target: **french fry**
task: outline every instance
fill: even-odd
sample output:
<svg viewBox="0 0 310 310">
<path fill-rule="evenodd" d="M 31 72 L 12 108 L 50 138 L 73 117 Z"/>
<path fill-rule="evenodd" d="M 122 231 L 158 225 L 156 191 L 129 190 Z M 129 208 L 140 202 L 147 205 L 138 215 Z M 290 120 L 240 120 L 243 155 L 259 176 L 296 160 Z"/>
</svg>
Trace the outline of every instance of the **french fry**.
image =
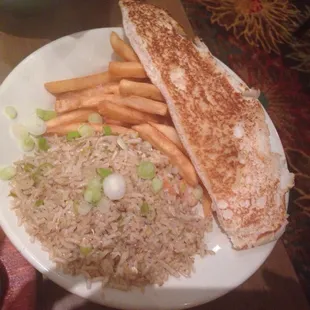
<svg viewBox="0 0 310 310">
<path fill-rule="evenodd" d="M 73 131 L 77 131 L 81 125 L 86 123 L 80 122 L 74 122 L 76 123 L 65 124 L 58 126 L 50 128 L 50 129 L 46 134 L 50 135 L 55 134 L 62 136 L 68 134 L 68 133 Z M 134 130 L 124 127 L 115 125 L 107 124 L 91 124 L 87 123 L 89 125 L 93 127 L 95 131 L 99 132 L 103 132 L 103 126 L 108 126 L 111 128 L 112 134 L 119 134 L 134 133 Z"/>
<path fill-rule="evenodd" d="M 180 174 L 185 180 L 188 184 L 194 187 L 198 185 L 198 177 L 194 168 L 194 167 L 188 158 L 179 150 L 175 144 L 168 139 L 159 131 L 155 128 L 148 124 L 142 124 L 131 127 L 136 130 L 143 139 L 148 141 L 151 145 L 159 150 L 167 156 L 168 156 L 172 163 L 178 167 Z"/>
<path fill-rule="evenodd" d="M 164 135 L 170 140 L 185 154 L 187 154 L 187 153 L 180 140 L 177 131 L 171 126 L 170 126 L 162 124 L 152 123 L 150 122 L 149 124 L 154 127 Z"/>
<path fill-rule="evenodd" d="M 106 123 L 105 125 L 104 123 L 102 127 L 100 124 L 91 124 L 91 125 L 95 130 L 99 132 L 102 131 L 103 126 L 109 126 L 111 128 L 112 134 L 116 134 L 120 135 L 121 134 L 133 133 L 136 132 L 132 129 L 117 125 L 113 125 L 113 124 Z M 101 126 L 101 131 L 100 129 Z"/>
<path fill-rule="evenodd" d="M 131 95 L 143 97 L 159 101 L 165 101 L 160 91 L 157 87 L 152 84 L 146 83 L 136 82 L 124 79 L 120 82 L 119 88 L 121 96 L 131 96 Z"/>
<path fill-rule="evenodd" d="M 139 111 L 163 116 L 167 115 L 168 109 L 166 104 L 162 102 L 136 96 L 124 97 L 116 95 L 107 95 L 103 97 L 106 99 L 104 100 L 129 107 Z"/>
<path fill-rule="evenodd" d="M 117 120 L 113 120 L 108 118 L 104 118 L 104 122 L 107 124 L 111 125 L 115 125 L 123 127 L 129 127 L 127 128 L 131 127 L 131 125 L 127 123 L 122 122 Z"/>
<path fill-rule="evenodd" d="M 124 106 L 105 101 L 105 102 L 100 103 L 99 107 L 98 105 L 98 110 L 100 114 L 106 118 L 107 118 L 119 121 L 130 124 L 139 124 L 143 123 L 148 122 L 148 121 L 157 123 L 162 121 L 162 118 L 156 115 L 154 115 L 135 110 Z"/>
<path fill-rule="evenodd" d="M 118 62 L 114 61 L 109 63 L 109 73 L 113 76 L 121 78 L 147 78 L 146 72 L 145 71 L 141 63 L 137 62 Z"/>
<path fill-rule="evenodd" d="M 112 47 L 116 54 L 122 58 L 127 61 L 139 62 L 139 58 L 138 57 L 132 48 L 132 47 L 127 44 L 114 32 L 112 32 L 110 36 L 110 42 Z"/>
<path fill-rule="evenodd" d="M 69 124 L 75 122 L 83 122 L 88 120 L 89 113 L 90 114 L 94 112 L 95 111 L 87 109 L 89 110 L 78 110 L 72 111 L 68 113 L 57 116 L 57 117 L 46 122 L 47 128 L 47 133 L 50 132 L 51 128 L 61 126 L 65 124 Z"/>
<path fill-rule="evenodd" d="M 97 85 L 110 83 L 111 82 L 119 81 L 121 79 L 112 75 L 108 72 L 101 73 L 75 78 L 63 80 L 48 82 L 44 84 L 46 90 L 55 95 L 58 94 L 71 91 L 75 91 L 93 87 Z"/>
<path fill-rule="evenodd" d="M 119 83 L 109 83 L 111 84 L 102 85 L 92 88 L 74 92 L 70 92 L 58 95 L 55 105 L 55 110 L 58 114 L 82 108 L 96 107 L 100 101 L 104 100 L 104 95 L 109 94 L 119 94 Z"/>
</svg>

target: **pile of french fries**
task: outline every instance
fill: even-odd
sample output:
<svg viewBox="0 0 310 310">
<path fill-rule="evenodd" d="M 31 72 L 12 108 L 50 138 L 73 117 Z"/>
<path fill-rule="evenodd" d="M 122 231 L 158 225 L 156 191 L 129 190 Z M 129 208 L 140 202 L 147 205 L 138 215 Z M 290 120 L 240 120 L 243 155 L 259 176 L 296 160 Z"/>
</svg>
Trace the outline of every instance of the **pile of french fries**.
<svg viewBox="0 0 310 310">
<path fill-rule="evenodd" d="M 190 186 L 194 187 L 199 184 L 199 179 L 172 123 L 166 102 L 159 89 L 149 81 L 147 75 L 134 50 L 119 37 L 116 33 L 112 32 L 110 38 L 110 42 L 114 51 L 123 61 L 111 61 L 107 72 L 76 78 L 45 83 L 45 89 L 56 97 L 55 108 L 58 117 L 47 121 L 47 134 L 65 135 L 70 132 L 78 130 L 80 125 L 88 122 L 88 116 L 92 113 L 97 112 L 104 118 L 104 124 L 89 124 L 97 131 L 102 132 L 103 126 L 109 126 L 113 134 L 122 134 L 136 131 L 145 140 L 168 157 L 174 165 L 178 167 L 179 173 Z M 211 211 L 209 195 L 205 194 L 203 200 L 205 216 L 210 216 Z"/>
</svg>

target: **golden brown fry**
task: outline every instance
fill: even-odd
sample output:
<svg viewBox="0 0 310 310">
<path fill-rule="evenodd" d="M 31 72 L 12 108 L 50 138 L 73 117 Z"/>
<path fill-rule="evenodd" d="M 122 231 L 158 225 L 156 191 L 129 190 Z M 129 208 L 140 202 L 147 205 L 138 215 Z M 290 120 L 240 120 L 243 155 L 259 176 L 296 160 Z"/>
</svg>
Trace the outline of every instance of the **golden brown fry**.
<svg viewBox="0 0 310 310">
<path fill-rule="evenodd" d="M 116 54 L 122 58 L 127 61 L 139 62 L 139 58 L 138 57 L 132 48 L 132 47 L 125 43 L 115 32 L 111 32 L 110 38 L 110 42 L 112 47 Z"/>
<path fill-rule="evenodd" d="M 162 124 L 152 123 L 150 121 L 150 125 L 151 125 L 154 127 L 164 135 L 170 140 L 185 154 L 187 153 L 182 144 L 180 140 L 177 132 L 174 127 Z"/>
<path fill-rule="evenodd" d="M 131 127 L 131 125 L 127 123 L 122 122 L 120 121 L 107 118 L 104 118 L 104 122 L 107 124 L 111 125 L 115 125 L 123 127 Z"/>
<path fill-rule="evenodd" d="M 46 90 L 53 94 L 58 94 L 71 91 L 75 91 L 93 87 L 97 85 L 110 83 L 111 82 L 119 81 L 120 78 L 113 76 L 108 72 L 100 73 L 81 77 L 63 80 L 48 82 L 44 84 Z"/>
<path fill-rule="evenodd" d="M 133 133 L 136 132 L 132 129 L 117 125 L 109 124 L 110 123 L 106 123 L 102 125 L 104 126 L 109 126 L 111 128 L 112 134 L 116 134 L 120 135 L 121 134 Z M 101 126 L 101 125 L 95 124 L 91 124 L 91 126 L 95 128 L 95 130 L 99 132 L 99 126 Z"/>
<path fill-rule="evenodd" d="M 198 177 L 194 168 L 194 167 L 188 158 L 179 150 L 175 144 L 165 137 L 162 133 L 152 126 L 148 124 L 142 124 L 131 127 L 136 130 L 143 139 L 146 140 L 152 144 L 152 146 L 156 148 L 162 152 L 167 156 L 168 156 L 172 163 L 178 167 L 180 174 L 185 180 L 188 184 L 194 187 L 198 185 Z"/>
<path fill-rule="evenodd" d="M 157 87 L 152 84 L 146 83 L 136 82 L 124 79 L 120 82 L 119 90 L 120 88 L 120 94 L 123 96 L 131 96 L 131 95 L 143 97 L 155 100 L 164 102 L 165 101 L 160 91 Z"/>
<path fill-rule="evenodd" d="M 74 122 L 76 123 L 66 124 L 50 128 L 49 132 L 45 133 L 50 135 L 53 134 L 58 134 L 56 135 L 62 136 L 68 134 L 68 133 L 73 131 L 77 131 L 81 125 L 86 123 L 81 122 Z M 108 126 L 111 128 L 112 134 L 119 134 L 134 133 L 135 131 L 131 129 L 116 125 L 104 124 L 91 124 L 87 123 L 89 125 L 93 127 L 95 131 L 99 132 L 103 132 L 103 126 Z"/>
<path fill-rule="evenodd" d="M 89 109 L 87 110 L 77 110 L 58 116 L 57 117 L 46 122 L 47 128 L 47 133 L 50 132 L 51 128 L 61 126 L 65 124 L 69 124 L 75 122 L 83 122 L 88 120 L 89 113 L 90 114 L 94 112 L 94 111 Z"/>
<path fill-rule="evenodd" d="M 102 85 L 92 88 L 74 92 L 70 92 L 58 95 L 55 105 L 55 110 L 58 114 L 74 110 L 81 108 L 87 108 L 96 107 L 100 101 L 104 100 L 106 94 L 114 94 L 119 95 L 119 83 L 109 83 L 111 84 Z"/>
<path fill-rule="evenodd" d="M 168 111 L 167 105 L 162 102 L 157 101 L 141 97 L 136 96 L 124 97 L 116 95 L 105 95 L 105 100 L 113 103 L 123 105 L 134 109 L 143 112 L 160 115 L 163 116 L 167 115 Z"/>
<path fill-rule="evenodd" d="M 74 122 L 76 123 L 62 124 L 54 127 L 50 127 L 46 132 L 45 135 L 52 135 L 57 134 L 55 135 L 61 136 L 65 135 L 70 132 L 75 131 L 77 131 L 79 127 L 82 123 L 78 122 Z"/>
<path fill-rule="evenodd" d="M 118 62 L 114 61 L 109 63 L 109 73 L 112 75 L 116 77 L 123 78 L 147 78 L 147 76 L 145 71 L 141 63 L 137 62 Z"/>
<path fill-rule="evenodd" d="M 98 108 L 99 113 L 106 118 L 107 118 L 123 122 L 130 124 L 139 124 L 150 121 L 155 123 L 159 122 L 163 119 L 162 118 L 158 116 L 146 113 L 139 111 L 120 105 L 106 101 L 102 103 L 101 103 Z"/>
</svg>

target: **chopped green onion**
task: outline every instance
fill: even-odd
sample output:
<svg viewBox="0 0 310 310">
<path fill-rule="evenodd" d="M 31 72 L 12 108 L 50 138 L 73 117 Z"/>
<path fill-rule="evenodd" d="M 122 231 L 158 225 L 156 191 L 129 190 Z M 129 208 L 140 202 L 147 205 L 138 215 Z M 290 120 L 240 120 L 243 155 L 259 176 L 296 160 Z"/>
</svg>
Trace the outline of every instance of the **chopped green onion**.
<svg viewBox="0 0 310 310">
<path fill-rule="evenodd" d="M 32 151 L 34 149 L 35 145 L 35 143 L 31 136 L 29 136 L 25 138 L 21 141 L 21 144 L 23 151 L 28 152 Z"/>
<path fill-rule="evenodd" d="M 8 166 L 6 167 L 0 168 L 0 179 L 3 180 L 9 180 L 13 178 L 16 174 L 16 168 L 12 166 Z"/>
<path fill-rule="evenodd" d="M 93 113 L 88 116 L 88 121 L 89 123 L 93 123 L 102 124 L 103 122 L 103 120 L 100 114 L 98 113 Z"/>
<path fill-rule="evenodd" d="M 102 198 L 101 189 L 95 188 L 93 188 L 92 191 L 92 203 L 94 204 L 98 203 L 101 199 Z"/>
<path fill-rule="evenodd" d="M 149 205 L 145 202 L 144 201 L 140 207 L 140 212 L 142 216 L 144 216 L 148 215 L 149 211 Z"/>
<path fill-rule="evenodd" d="M 91 188 L 87 188 L 84 193 L 84 200 L 90 203 L 92 202 L 93 193 Z"/>
<path fill-rule="evenodd" d="M 199 185 L 193 190 L 193 194 L 196 199 L 199 200 L 202 198 L 203 194 L 203 190 L 201 186 Z"/>
<path fill-rule="evenodd" d="M 11 131 L 14 137 L 18 140 L 22 140 L 29 136 L 29 133 L 25 126 L 22 125 L 17 123 L 14 123 L 11 127 Z"/>
<path fill-rule="evenodd" d="M 55 167 L 50 163 L 44 163 L 40 165 L 39 165 L 37 169 L 38 172 L 41 173 L 39 172 L 44 172 L 44 170 L 50 170 L 48 169 Z"/>
<path fill-rule="evenodd" d="M 23 166 L 24 171 L 29 173 L 30 172 L 36 167 L 32 164 L 30 163 L 25 163 Z"/>
<path fill-rule="evenodd" d="M 106 168 L 97 168 L 97 170 L 96 170 L 98 175 L 102 178 L 105 178 L 114 172 L 110 169 Z"/>
<path fill-rule="evenodd" d="M 90 203 L 94 204 L 98 203 L 101 199 L 102 195 L 101 193 L 102 185 L 101 179 L 98 177 L 96 177 L 89 181 L 86 189 L 84 193 L 84 200 Z"/>
<path fill-rule="evenodd" d="M 44 163 L 40 165 L 39 165 L 36 170 L 32 175 L 32 178 L 36 186 L 36 183 L 37 185 L 40 179 L 40 176 L 45 173 L 50 169 L 54 167 L 52 164 L 48 163 Z"/>
<path fill-rule="evenodd" d="M 17 112 L 15 108 L 11 106 L 7 106 L 6 108 L 5 106 L 4 113 L 9 119 L 15 119 L 17 116 Z"/>
<path fill-rule="evenodd" d="M 98 177 L 94 177 L 96 178 L 91 179 L 88 183 L 87 187 L 91 189 L 94 188 L 100 188 L 101 190 L 102 184 L 101 179 Z"/>
<path fill-rule="evenodd" d="M 38 140 L 38 146 L 39 150 L 43 151 L 47 151 L 49 148 L 48 142 L 47 142 L 46 138 L 42 137 L 39 137 Z"/>
<path fill-rule="evenodd" d="M 71 131 L 73 132 L 69 132 L 66 137 L 67 141 L 71 141 L 77 138 L 80 138 L 81 136 L 79 132 L 77 131 Z"/>
<path fill-rule="evenodd" d="M 163 181 L 160 179 L 156 177 L 152 180 L 152 189 L 155 194 L 157 194 L 162 189 L 163 185 Z"/>
<path fill-rule="evenodd" d="M 44 201 L 40 199 L 35 202 L 35 206 L 38 207 L 42 205 L 44 205 Z"/>
<path fill-rule="evenodd" d="M 55 111 L 39 109 L 36 109 L 36 114 L 38 117 L 44 121 L 48 121 L 56 117 L 57 115 L 57 113 Z"/>
<path fill-rule="evenodd" d="M 36 116 L 37 115 L 32 115 L 23 123 L 25 124 L 23 124 L 29 133 L 34 136 L 39 136 L 43 135 L 46 131 L 47 126 L 45 122 L 41 119 Z"/>
<path fill-rule="evenodd" d="M 155 176 L 155 165 L 152 163 L 148 161 L 142 161 L 137 168 L 137 173 L 140 178 L 145 179 L 153 179 Z"/>
<path fill-rule="evenodd" d="M 82 124 L 78 129 L 78 134 L 79 132 L 80 136 L 85 137 L 89 137 L 93 135 L 94 134 L 94 130 L 93 127 L 90 126 L 86 124 Z"/>
<path fill-rule="evenodd" d="M 110 126 L 103 126 L 103 131 L 104 135 L 108 136 L 111 135 L 112 135 L 112 130 Z"/>
<path fill-rule="evenodd" d="M 11 191 L 10 192 L 8 196 L 11 197 L 16 198 L 17 196 L 15 192 Z"/>
<path fill-rule="evenodd" d="M 100 201 L 102 196 L 100 188 L 92 187 L 94 188 L 87 188 L 84 193 L 84 200 L 88 202 L 89 203 L 95 204 L 99 202 Z"/>
<path fill-rule="evenodd" d="M 86 256 L 92 251 L 92 247 L 88 247 L 80 246 L 80 253 L 85 256 Z"/>
</svg>

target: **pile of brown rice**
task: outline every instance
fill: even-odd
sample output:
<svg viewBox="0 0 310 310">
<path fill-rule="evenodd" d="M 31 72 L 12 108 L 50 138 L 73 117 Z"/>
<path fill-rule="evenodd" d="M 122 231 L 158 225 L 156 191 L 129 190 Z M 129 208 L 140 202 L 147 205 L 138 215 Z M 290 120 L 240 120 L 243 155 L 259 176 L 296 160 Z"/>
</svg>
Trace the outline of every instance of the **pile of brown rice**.
<svg viewBox="0 0 310 310">
<path fill-rule="evenodd" d="M 15 163 L 17 175 L 11 182 L 12 207 L 32 238 L 40 241 L 44 250 L 48 251 L 51 260 L 55 262 L 58 268 L 71 275 L 84 274 L 89 284 L 93 281 L 102 281 L 102 285 L 126 290 L 132 287 L 143 287 L 148 284 L 162 285 L 170 275 L 177 277 L 181 275 L 188 277 L 193 270 L 194 255 L 206 255 L 207 251 L 204 241 L 204 235 L 207 229 L 207 223 L 194 206 L 197 202 L 192 194 L 192 189 L 185 185 L 177 171 L 169 162 L 168 158 L 133 134 L 121 136 L 126 148 L 121 148 L 117 142 L 118 137 L 97 135 L 68 142 L 63 137 L 52 137 L 48 139 L 51 148 L 46 152 L 39 152 Z M 110 202 L 107 211 L 95 206 L 85 215 L 77 214 L 74 209 L 74 202 L 83 200 L 83 192 L 88 181 L 96 175 L 96 168 L 109 168 L 125 177 L 127 189 L 125 197 L 119 201 Z M 170 185 L 157 194 L 153 193 L 150 180 L 144 180 L 138 177 L 136 167 L 143 160 L 151 161 L 156 167 L 156 175 Z M 140 207 L 145 200 L 152 209 L 151 216 L 141 216 Z"/>
</svg>

